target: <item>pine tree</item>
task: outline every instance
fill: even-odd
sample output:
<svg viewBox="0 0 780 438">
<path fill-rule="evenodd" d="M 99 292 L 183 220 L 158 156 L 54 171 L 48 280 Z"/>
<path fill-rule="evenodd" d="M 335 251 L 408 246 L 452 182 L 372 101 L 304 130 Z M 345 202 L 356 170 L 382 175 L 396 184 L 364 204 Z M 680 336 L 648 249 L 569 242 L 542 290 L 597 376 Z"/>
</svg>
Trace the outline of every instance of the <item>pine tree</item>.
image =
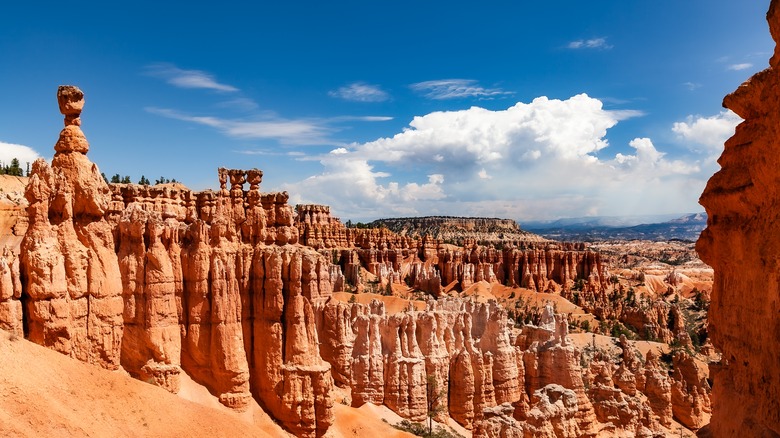
<svg viewBox="0 0 780 438">
<path fill-rule="evenodd" d="M 434 417 L 438 416 L 442 411 L 443 409 L 441 405 L 442 401 L 445 400 L 446 394 L 445 389 L 439 389 L 435 376 L 429 374 L 426 378 L 427 413 L 429 430 L 428 431 L 428 436 L 433 436 L 433 423 Z"/>
<path fill-rule="evenodd" d="M 21 169 L 19 165 L 19 161 L 17 158 L 13 158 L 9 167 L 6 173 L 10 175 L 19 176 L 23 176 L 23 170 Z"/>
</svg>

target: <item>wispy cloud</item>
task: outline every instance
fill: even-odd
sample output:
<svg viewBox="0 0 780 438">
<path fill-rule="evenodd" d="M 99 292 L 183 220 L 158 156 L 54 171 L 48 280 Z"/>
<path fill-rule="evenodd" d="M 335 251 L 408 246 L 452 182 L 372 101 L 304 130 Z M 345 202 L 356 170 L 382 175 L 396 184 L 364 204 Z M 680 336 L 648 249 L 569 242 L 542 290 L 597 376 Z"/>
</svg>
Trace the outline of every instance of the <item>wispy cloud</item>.
<svg viewBox="0 0 780 438">
<path fill-rule="evenodd" d="M 327 126 L 321 121 L 316 120 L 294 119 L 289 120 L 279 118 L 263 120 L 238 120 L 207 116 L 193 116 L 170 109 L 149 107 L 145 110 L 150 113 L 173 119 L 194 123 L 211 127 L 230 137 L 242 139 L 274 139 L 284 144 L 323 144 L 327 142 L 326 136 L 334 130 Z"/>
<path fill-rule="evenodd" d="M 258 109 L 258 104 L 253 100 L 249 98 L 243 97 L 239 97 L 221 102 L 215 105 L 220 108 L 225 108 L 238 110 L 245 111 L 250 111 Z"/>
<path fill-rule="evenodd" d="M 233 152 L 240 154 L 246 155 L 269 156 L 283 156 L 297 158 L 308 156 L 304 152 L 298 151 L 284 151 L 264 149 L 245 149 L 243 150 L 234 150 Z"/>
<path fill-rule="evenodd" d="M 688 90 L 693 91 L 697 89 L 702 87 L 702 84 L 698 83 L 690 82 L 686 82 L 682 84 L 682 85 L 688 89 Z"/>
<path fill-rule="evenodd" d="M 340 98 L 345 100 L 359 102 L 381 102 L 389 99 L 389 94 L 376 85 L 369 84 L 361 82 L 357 82 L 341 87 L 328 93 L 332 97 Z"/>
<path fill-rule="evenodd" d="M 646 112 L 639 110 L 625 109 L 623 110 L 608 110 L 607 112 L 611 114 L 617 121 L 622 121 L 627 120 L 633 118 L 646 116 Z"/>
<path fill-rule="evenodd" d="M 149 65 L 145 68 L 145 74 L 150 76 L 162 78 L 168 83 L 177 87 L 183 88 L 204 89 L 209 89 L 222 92 L 235 92 L 239 89 L 233 86 L 217 82 L 213 75 L 203 71 L 182 69 L 170 63 L 157 63 Z"/>
<path fill-rule="evenodd" d="M 597 38 L 587 39 L 583 39 L 572 41 L 568 43 L 567 48 L 576 50 L 579 49 L 595 49 L 608 50 L 613 48 L 613 46 L 607 42 L 607 38 L 603 37 L 599 37 Z"/>
<path fill-rule="evenodd" d="M 199 116 L 188 114 L 169 108 L 148 107 L 144 109 L 149 113 L 173 119 L 211 127 L 221 132 L 226 136 L 239 139 L 274 139 L 283 144 L 304 145 L 338 144 L 329 135 L 341 129 L 335 125 L 346 122 L 379 122 L 392 120 L 392 117 L 380 116 L 339 116 L 328 118 L 312 118 L 290 119 L 281 118 L 270 112 L 255 116 L 253 120 L 208 116 Z"/>
<path fill-rule="evenodd" d="M 468 79 L 445 79 L 420 82 L 410 85 L 411 89 L 422 94 L 427 98 L 439 100 L 470 97 L 489 98 L 504 95 L 510 95 L 514 93 L 497 88 L 486 88 L 480 85 L 476 80 Z"/>
<path fill-rule="evenodd" d="M 336 122 L 363 121 L 368 122 L 377 122 L 388 121 L 393 120 L 393 117 L 385 116 L 337 116 L 326 119 L 329 121 Z"/>
<path fill-rule="evenodd" d="M 732 64 L 728 66 L 727 65 L 727 70 L 738 71 L 745 70 L 750 68 L 753 67 L 753 63 L 741 63 L 737 64 Z"/>
</svg>

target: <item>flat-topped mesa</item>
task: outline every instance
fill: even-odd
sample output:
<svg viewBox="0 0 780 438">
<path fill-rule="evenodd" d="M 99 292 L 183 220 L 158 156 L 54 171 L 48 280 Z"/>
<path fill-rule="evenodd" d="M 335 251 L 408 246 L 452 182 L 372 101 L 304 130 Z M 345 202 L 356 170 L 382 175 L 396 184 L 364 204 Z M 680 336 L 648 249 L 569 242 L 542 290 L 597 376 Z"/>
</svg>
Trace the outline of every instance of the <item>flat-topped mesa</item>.
<svg viewBox="0 0 780 438">
<path fill-rule="evenodd" d="M 780 223 L 777 219 L 780 199 L 780 155 L 778 151 L 780 113 L 780 1 L 772 0 L 767 15 L 770 31 L 776 45 L 768 68 L 756 74 L 725 98 L 722 104 L 744 119 L 731 138 L 727 140 L 719 162 L 721 169 L 710 178 L 700 200 L 708 215 L 708 223 L 695 246 L 702 260 L 714 268 L 714 280 L 708 317 L 710 337 L 714 346 L 724 353 L 722 362 L 711 367 L 713 378 L 713 411 L 710 426 L 713 436 L 780 436 L 780 365 L 777 352 L 780 336 Z"/>
<path fill-rule="evenodd" d="M 480 244 L 503 244 L 507 242 L 525 243 L 536 242 L 544 242 L 548 240 L 537 235 L 521 230 L 516 221 L 510 219 L 467 217 L 430 216 L 425 217 L 379 219 L 369 224 L 372 227 L 385 227 L 398 234 L 419 237 L 426 235 L 447 242 L 463 246 L 467 239 Z"/>
<path fill-rule="evenodd" d="M 480 231 L 485 232 L 502 231 L 520 233 L 520 228 L 516 221 L 509 219 L 474 217 L 427 216 L 426 217 L 404 218 L 397 218 L 379 219 L 373 222 L 376 226 L 385 226 L 391 229 L 397 228 L 411 230 L 422 230 L 437 227 L 459 228 L 465 231 Z"/>
</svg>

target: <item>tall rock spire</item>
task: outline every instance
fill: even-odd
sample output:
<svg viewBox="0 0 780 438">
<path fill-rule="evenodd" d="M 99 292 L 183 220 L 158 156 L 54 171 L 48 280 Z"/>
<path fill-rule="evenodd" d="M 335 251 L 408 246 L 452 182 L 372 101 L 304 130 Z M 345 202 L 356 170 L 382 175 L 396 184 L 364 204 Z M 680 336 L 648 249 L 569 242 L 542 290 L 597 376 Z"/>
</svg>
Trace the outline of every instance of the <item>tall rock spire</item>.
<svg viewBox="0 0 780 438">
<path fill-rule="evenodd" d="M 83 93 L 75 86 L 60 86 L 57 96 L 60 110 L 65 117 L 65 125 L 55 146 L 56 153 L 50 166 L 41 158 L 34 162 L 25 195 L 28 202 L 29 227 L 22 242 L 20 253 L 26 293 L 29 333 L 29 339 L 84 361 L 115 370 L 119 367 L 122 332 L 122 310 L 121 283 L 112 230 L 104 217 L 110 198 L 109 190 L 96 165 L 85 156 L 90 146 L 80 128 L 80 116 L 84 103 Z"/>
</svg>

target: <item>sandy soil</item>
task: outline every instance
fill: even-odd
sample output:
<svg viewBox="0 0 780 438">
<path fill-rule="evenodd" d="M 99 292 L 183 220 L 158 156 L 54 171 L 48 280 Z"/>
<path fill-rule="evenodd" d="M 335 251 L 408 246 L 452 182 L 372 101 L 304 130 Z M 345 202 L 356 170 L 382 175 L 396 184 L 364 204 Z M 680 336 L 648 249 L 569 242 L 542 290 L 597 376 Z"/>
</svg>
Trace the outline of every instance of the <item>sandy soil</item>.
<svg viewBox="0 0 780 438">
<path fill-rule="evenodd" d="M 277 424 L 254 401 L 245 412 L 237 413 L 221 405 L 207 389 L 183 374 L 181 391 L 177 396 L 155 386 L 133 379 L 122 371 L 114 372 L 80 362 L 0 330 L 0 437 L 185 437 L 189 438 L 244 437 L 293 437 Z M 336 403 L 335 408 L 336 422 L 325 437 L 330 438 L 355 438 L 378 434 L 389 437 L 406 437 L 411 435 L 397 430 L 381 420 L 385 416 L 395 420 L 388 408 L 367 405 L 358 409 Z"/>
<path fill-rule="evenodd" d="M 377 406 L 370 404 L 366 404 L 359 408 L 353 408 L 337 403 L 334 406 L 334 413 L 336 417 L 336 422 L 330 429 L 326 435 L 326 438 L 350 437 L 376 437 L 391 438 L 414 437 L 412 434 L 393 428 L 390 424 L 395 424 L 401 421 L 401 418 L 384 406 Z"/>
<path fill-rule="evenodd" d="M 151 437 L 174 436 L 203 437 L 250 437 L 283 436 L 266 432 L 268 424 L 251 424 L 226 408 L 214 409 L 185 400 L 162 389 L 133 379 L 120 372 L 113 372 L 85 364 L 20 338 L 11 338 L 7 332 L 0 330 L 0 428 L 0 436 L 11 437 L 109 437 Z"/>
<path fill-rule="evenodd" d="M 648 351 L 652 350 L 658 354 L 667 353 L 670 349 L 668 345 L 661 343 L 641 340 L 635 341 L 628 341 L 646 357 Z M 615 355 L 620 354 L 621 350 L 617 344 L 617 338 L 596 334 L 595 341 L 597 347 Z M 570 333 L 569 336 L 575 346 L 582 348 L 593 343 L 595 336 L 591 333 Z"/>
<path fill-rule="evenodd" d="M 28 178 L 8 175 L 0 175 L 0 190 L 7 193 L 13 191 L 23 193 L 27 183 Z"/>
</svg>

